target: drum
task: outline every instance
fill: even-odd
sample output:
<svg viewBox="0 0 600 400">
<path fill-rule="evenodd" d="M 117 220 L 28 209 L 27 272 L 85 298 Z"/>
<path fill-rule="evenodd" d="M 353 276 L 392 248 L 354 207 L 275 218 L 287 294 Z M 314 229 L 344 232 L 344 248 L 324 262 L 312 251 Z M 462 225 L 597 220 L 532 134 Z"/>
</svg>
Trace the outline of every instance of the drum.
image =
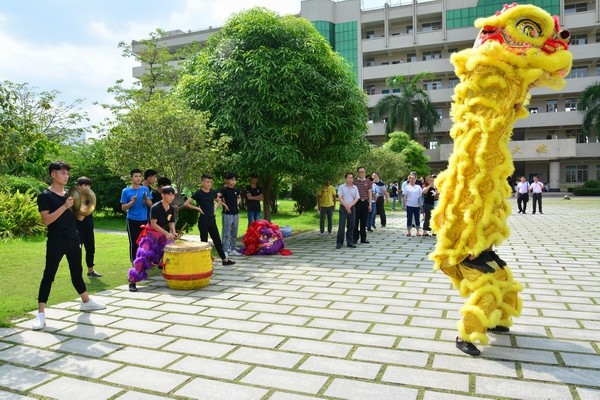
<svg viewBox="0 0 600 400">
<path fill-rule="evenodd" d="M 169 288 L 183 290 L 195 289 L 208 286 L 213 272 L 211 252 L 211 247 L 208 243 L 202 242 L 190 242 L 181 241 L 165 245 L 163 260 L 163 275 L 167 282 Z"/>
</svg>

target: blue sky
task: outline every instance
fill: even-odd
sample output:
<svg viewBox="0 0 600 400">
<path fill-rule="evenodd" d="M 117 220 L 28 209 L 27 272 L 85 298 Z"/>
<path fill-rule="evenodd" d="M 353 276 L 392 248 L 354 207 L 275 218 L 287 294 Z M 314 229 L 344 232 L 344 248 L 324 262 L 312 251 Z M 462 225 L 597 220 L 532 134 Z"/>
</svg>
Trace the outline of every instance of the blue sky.
<svg viewBox="0 0 600 400">
<path fill-rule="evenodd" d="M 135 64 L 133 60 L 122 57 L 121 51 L 117 46 L 119 42 L 145 38 L 157 28 L 168 30 L 180 29 L 184 31 L 203 29 L 209 26 L 221 26 L 232 13 L 258 5 L 266 7 L 282 15 L 300 13 L 301 0 L 133 0 L 1 0 L 0 5 L 0 81 L 8 80 L 14 83 L 28 83 L 39 91 L 56 89 L 61 92 L 59 100 L 69 104 L 77 98 L 86 99 L 83 106 L 94 123 L 109 115 L 99 106 L 93 106 L 93 102 L 107 103 L 112 99 L 106 91 L 117 79 L 125 79 L 126 83 L 132 83 L 131 70 Z"/>
</svg>

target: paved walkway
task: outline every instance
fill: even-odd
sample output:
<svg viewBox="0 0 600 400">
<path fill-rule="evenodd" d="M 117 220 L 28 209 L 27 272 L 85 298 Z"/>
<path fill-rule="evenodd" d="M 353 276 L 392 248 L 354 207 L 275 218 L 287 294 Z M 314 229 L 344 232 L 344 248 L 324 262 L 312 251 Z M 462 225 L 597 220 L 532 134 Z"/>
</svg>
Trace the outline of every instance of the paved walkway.
<svg viewBox="0 0 600 400">
<path fill-rule="evenodd" d="M 461 300 L 442 273 L 432 273 L 427 256 L 435 241 L 430 238 L 406 238 L 399 230 L 404 224 L 403 213 L 394 213 L 388 225 L 369 236 L 371 244 L 335 251 L 335 238 L 308 232 L 286 241 L 294 256 L 240 257 L 233 268 L 218 267 L 210 286 L 196 291 L 170 291 L 162 277 L 153 278 L 139 293 L 129 293 L 126 286 L 102 292 L 97 298 L 109 306 L 100 313 L 80 313 L 74 301 L 47 309 L 48 327 L 43 331 L 30 331 L 31 320 L 20 322 L 15 329 L 0 328 L 0 399 L 43 398 L 74 399 L 146 399 L 165 398 L 302 400 L 327 398 L 354 399 L 452 400 L 467 399 L 600 399 L 600 200 L 547 200 L 544 215 L 513 215 L 509 220 L 513 234 L 498 251 L 524 285 L 524 310 L 509 335 L 495 335 L 478 359 L 466 356 L 454 347 L 455 329 Z"/>
</svg>

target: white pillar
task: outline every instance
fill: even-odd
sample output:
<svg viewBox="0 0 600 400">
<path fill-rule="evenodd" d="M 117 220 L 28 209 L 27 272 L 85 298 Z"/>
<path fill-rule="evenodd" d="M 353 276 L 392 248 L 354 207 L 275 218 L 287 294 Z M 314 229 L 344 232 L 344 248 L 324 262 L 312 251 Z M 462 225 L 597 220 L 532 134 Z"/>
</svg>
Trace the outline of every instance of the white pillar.
<svg viewBox="0 0 600 400">
<path fill-rule="evenodd" d="M 560 161 L 549 161 L 549 181 L 545 184 L 548 184 L 551 191 L 560 191 Z"/>
</svg>

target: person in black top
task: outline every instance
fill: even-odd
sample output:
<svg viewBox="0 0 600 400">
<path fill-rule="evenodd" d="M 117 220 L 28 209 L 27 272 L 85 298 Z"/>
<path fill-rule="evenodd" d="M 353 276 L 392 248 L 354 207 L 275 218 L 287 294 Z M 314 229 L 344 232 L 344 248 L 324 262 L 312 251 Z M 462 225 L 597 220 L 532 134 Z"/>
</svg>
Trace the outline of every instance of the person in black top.
<svg viewBox="0 0 600 400">
<path fill-rule="evenodd" d="M 435 233 L 430 234 L 427 232 L 431 231 L 430 223 L 431 217 L 431 213 L 434 208 L 435 202 L 438 198 L 438 194 L 437 189 L 435 185 L 435 180 L 433 176 L 429 176 L 426 180 L 426 186 L 424 187 L 422 192 L 424 196 L 423 206 L 423 210 L 425 215 L 423 228 L 424 236 L 435 236 Z"/>
<path fill-rule="evenodd" d="M 165 186 L 161 188 L 161 201 L 153 205 L 151 209 L 151 227 L 165 236 L 167 240 L 174 240 L 178 237 L 175 228 L 175 209 L 172 205 L 176 192 L 172 186 Z"/>
<path fill-rule="evenodd" d="M 82 252 L 76 225 L 77 218 L 71 209 L 75 200 L 64 190 L 69 178 L 70 166 L 62 161 L 49 164 L 49 173 L 52 179 L 51 185 L 40 194 L 37 199 L 38 208 L 42 221 L 48 227 L 45 267 L 39 289 L 38 298 L 38 314 L 34 320 L 32 328 L 39 331 L 46 326 L 45 313 L 45 308 L 60 261 L 66 254 L 70 272 L 71 280 L 82 301 L 80 311 L 91 311 L 105 309 L 104 305 L 93 300 L 89 296 L 82 275 L 83 271 L 82 264 Z"/>
<path fill-rule="evenodd" d="M 240 191 L 239 189 L 235 187 L 237 179 L 234 173 L 228 173 L 224 175 L 225 184 L 220 191 L 221 197 L 223 201 L 222 224 L 222 241 L 224 250 L 228 256 L 231 255 L 238 256 L 242 255 L 236 250 L 236 241 L 238 233 L 239 221 L 239 204 L 241 200 Z"/>
<path fill-rule="evenodd" d="M 93 217 L 91 214 L 84 217 L 83 220 L 76 219 L 77 229 L 81 244 L 85 249 L 86 257 L 85 257 L 87 268 L 87 276 L 91 278 L 97 278 L 103 276 L 94 270 L 95 241 Z M 78 189 L 91 189 L 91 180 L 84 176 L 77 179 L 77 185 Z"/>
<path fill-rule="evenodd" d="M 172 183 L 168 177 L 160 177 L 157 181 L 157 187 L 156 189 L 151 191 L 152 199 L 152 203 L 153 205 L 161 201 L 162 197 L 161 195 L 162 193 L 162 188 L 166 186 L 171 186 Z"/>
<path fill-rule="evenodd" d="M 222 260 L 222 265 L 232 265 L 236 263 L 229 259 L 223 249 L 217 225 L 216 226 L 215 210 L 222 203 L 221 199 L 221 195 L 212 189 L 213 181 L 212 175 L 207 174 L 203 174 L 201 178 L 202 187 L 198 190 L 184 203 L 183 207 L 187 207 L 199 211 L 199 216 L 198 225 L 200 233 L 200 240 L 203 242 L 208 242 L 208 235 L 212 239 L 214 246 Z M 195 200 L 196 206 L 191 204 L 191 200 Z"/>
<path fill-rule="evenodd" d="M 251 182 L 246 188 L 246 205 L 248 213 L 248 227 L 253 221 L 261 219 L 261 205 L 260 203 L 263 199 L 263 195 L 261 187 L 257 185 L 258 177 L 255 173 L 251 177 Z"/>
</svg>

